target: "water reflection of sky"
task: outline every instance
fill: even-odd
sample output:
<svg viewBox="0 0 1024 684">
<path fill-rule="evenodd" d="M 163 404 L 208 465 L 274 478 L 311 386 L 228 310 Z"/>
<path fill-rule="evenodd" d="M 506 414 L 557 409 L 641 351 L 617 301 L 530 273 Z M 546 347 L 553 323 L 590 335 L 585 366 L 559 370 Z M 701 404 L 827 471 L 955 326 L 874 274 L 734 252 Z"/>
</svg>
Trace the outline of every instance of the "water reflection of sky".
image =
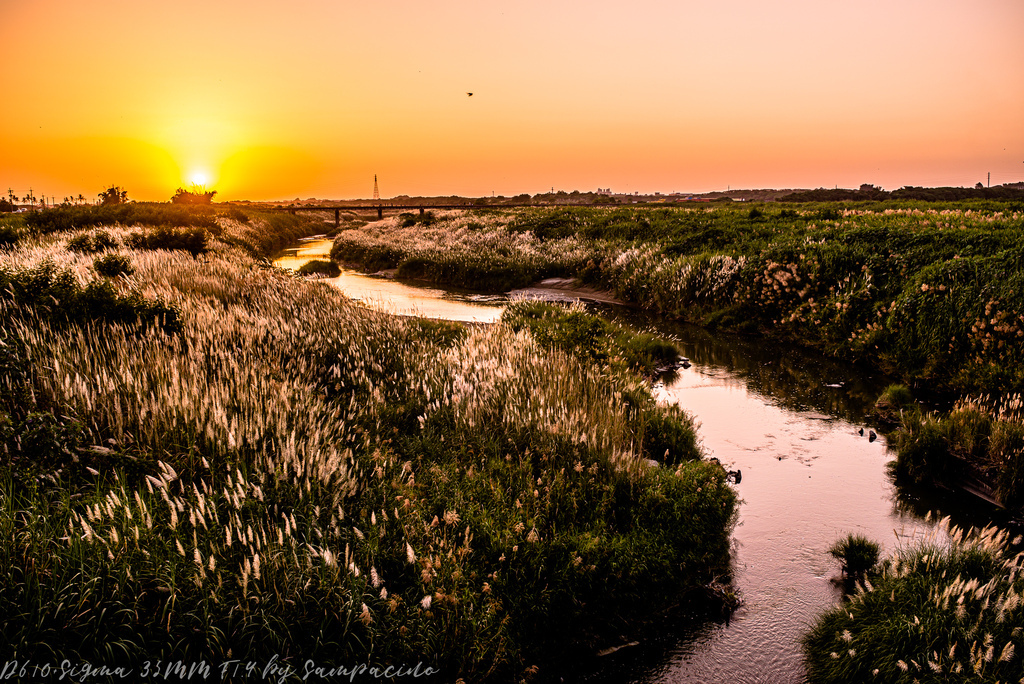
<svg viewBox="0 0 1024 684">
<path fill-rule="evenodd" d="M 869 442 L 854 423 L 812 410 L 794 410 L 747 388 L 746 378 L 719 366 L 706 367 L 699 357 L 691 357 L 696 364 L 660 392 L 664 400 L 679 404 L 696 415 L 705 449 L 728 468 L 742 470 L 742 481 L 735 487 L 743 501 L 740 522 L 734 534 L 734 581 L 745 602 L 729 623 L 680 640 L 647 676 L 644 681 L 671 682 L 799 682 L 803 676 L 799 639 L 817 614 L 840 598 L 829 578 L 839 570 L 826 552 L 835 539 L 853 531 L 882 542 L 889 551 L 897 544 L 893 531 L 904 537 L 920 535 L 926 527 L 918 518 L 893 511 L 894 488 L 884 473 L 888 459 L 884 440 Z"/>
<path fill-rule="evenodd" d="M 421 284 L 404 282 L 389 277 L 369 275 L 344 268 L 338 277 L 324 280 L 342 291 L 347 296 L 376 309 L 399 315 L 408 315 L 468 322 L 492 323 L 500 319 L 504 304 L 512 298 L 519 297 L 541 299 L 548 301 L 573 302 L 581 293 L 553 287 L 531 287 L 518 289 L 505 293 L 485 293 L 440 289 Z M 310 260 L 328 260 L 333 243 L 329 238 L 307 240 L 285 251 L 274 262 L 276 266 L 295 271 Z M 598 296 L 586 294 L 582 296 Z"/>
<path fill-rule="evenodd" d="M 493 323 L 501 317 L 502 304 L 507 298 L 501 295 L 458 294 L 435 288 L 410 285 L 387 277 L 374 277 L 344 269 L 338 277 L 324 280 L 342 291 L 347 296 L 376 309 L 399 315 L 409 315 L 468 322 Z M 295 270 L 312 259 L 328 259 L 333 242 L 328 239 L 306 241 L 299 247 L 288 250 L 274 262 L 278 267 Z"/>
<path fill-rule="evenodd" d="M 729 469 L 742 471 L 742 481 L 735 486 L 742 501 L 739 524 L 734 532 L 733 581 L 744 602 L 729 621 L 677 623 L 671 638 L 655 637 L 603 660 L 587 681 L 653 683 L 712 682 L 748 683 L 804 681 L 800 639 L 818 614 L 839 601 L 842 593 L 832 581 L 839 569 L 826 550 L 838 538 L 853 531 L 881 543 L 885 554 L 934 535 L 936 528 L 922 517 L 929 510 L 951 515 L 957 524 L 986 524 L 992 513 L 958 497 L 939 499 L 934 491 L 899 492 L 887 473 L 887 464 L 893 457 L 883 436 L 872 443 L 864 415 L 886 382 L 860 368 L 795 349 L 746 338 L 712 335 L 705 330 L 648 321 L 648 326 L 674 336 L 693 365 L 656 389 L 661 400 L 679 404 L 695 417 L 704 449 Z"/>
</svg>

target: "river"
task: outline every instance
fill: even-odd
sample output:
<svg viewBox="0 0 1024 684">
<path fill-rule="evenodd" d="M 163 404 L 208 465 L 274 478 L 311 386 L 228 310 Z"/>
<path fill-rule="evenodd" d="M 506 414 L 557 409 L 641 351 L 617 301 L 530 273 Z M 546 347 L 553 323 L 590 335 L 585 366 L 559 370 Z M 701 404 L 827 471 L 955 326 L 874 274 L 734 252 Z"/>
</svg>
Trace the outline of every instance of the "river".
<svg viewBox="0 0 1024 684">
<path fill-rule="evenodd" d="M 826 553 L 830 544 L 852 531 L 882 543 L 884 554 L 933 533 L 935 521 L 924 518 L 926 511 L 952 516 L 957 523 L 985 524 L 986 512 L 973 519 L 957 497 L 938 499 L 935 493 L 898 492 L 888 473 L 886 464 L 893 458 L 882 435 L 873 440 L 863 417 L 887 382 L 863 369 L 785 346 L 733 336 L 713 335 L 697 327 L 676 325 L 622 310 L 610 312 L 675 339 L 692 366 L 655 385 L 660 400 L 679 404 L 696 418 L 705 452 L 743 475 L 735 487 L 742 501 L 739 523 L 733 534 L 733 583 L 743 602 L 728 621 L 668 615 L 636 642 L 565 675 L 565 681 L 661 683 L 727 681 L 731 684 L 804 681 L 800 638 L 818 614 L 841 600 L 838 564 Z M 397 313 L 489 323 L 500 317 L 502 296 L 450 292 L 347 271 L 330 282 L 354 298 Z M 274 263 L 290 269 L 329 253 L 330 240 L 312 240 L 288 252 Z M 526 289 L 516 294 L 552 296 L 550 292 Z"/>
</svg>

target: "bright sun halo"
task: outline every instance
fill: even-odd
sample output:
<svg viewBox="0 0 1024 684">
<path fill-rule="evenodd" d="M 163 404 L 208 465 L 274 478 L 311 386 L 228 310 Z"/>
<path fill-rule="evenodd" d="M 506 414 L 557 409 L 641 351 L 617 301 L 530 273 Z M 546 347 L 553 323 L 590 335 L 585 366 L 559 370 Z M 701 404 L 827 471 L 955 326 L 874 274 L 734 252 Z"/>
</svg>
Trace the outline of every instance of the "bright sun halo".
<svg viewBox="0 0 1024 684">
<path fill-rule="evenodd" d="M 208 182 L 208 176 L 205 172 L 197 171 L 192 173 L 190 177 L 190 181 L 193 185 L 200 186 L 205 186 Z"/>
</svg>

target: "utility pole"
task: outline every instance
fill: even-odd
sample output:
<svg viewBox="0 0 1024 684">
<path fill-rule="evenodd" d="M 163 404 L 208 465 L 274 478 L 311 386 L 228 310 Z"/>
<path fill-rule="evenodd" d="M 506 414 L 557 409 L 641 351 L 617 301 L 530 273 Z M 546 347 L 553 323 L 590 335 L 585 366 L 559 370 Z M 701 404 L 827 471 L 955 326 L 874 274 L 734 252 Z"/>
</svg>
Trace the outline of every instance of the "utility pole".
<svg viewBox="0 0 1024 684">
<path fill-rule="evenodd" d="M 988 172 L 988 178 L 987 187 L 991 188 L 991 172 Z"/>
</svg>

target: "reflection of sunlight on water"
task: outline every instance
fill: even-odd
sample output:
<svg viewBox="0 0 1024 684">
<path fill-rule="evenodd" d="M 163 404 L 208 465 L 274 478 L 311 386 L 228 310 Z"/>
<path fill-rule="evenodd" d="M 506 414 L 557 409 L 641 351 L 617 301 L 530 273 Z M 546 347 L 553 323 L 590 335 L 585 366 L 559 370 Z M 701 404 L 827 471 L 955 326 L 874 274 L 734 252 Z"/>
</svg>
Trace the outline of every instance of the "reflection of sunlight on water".
<svg viewBox="0 0 1024 684">
<path fill-rule="evenodd" d="M 324 280 L 341 290 L 344 294 L 372 308 L 397 315 L 412 316 L 468 322 L 490 323 L 499 320 L 503 309 L 501 305 L 508 299 L 503 295 L 456 295 L 441 289 L 412 286 L 392 279 L 371 276 L 344 269 L 339 277 Z M 308 242 L 299 247 L 286 250 L 284 254 L 273 262 L 276 266 L 295 271 L 309 261 L 316 259 L 328 259 L 333 244 L 332 240 L 322 239 Z"/>
<path fill-rule="evenodd" d="M 351 279 L 344 274 L 338 278 L 329 281 L 343 291 L 346 295 L 375 309 L 396 315 L 411 316 L 467 322 L 491 323 L 499 319 L 503 310 L 500 306 L 476 303 L 470 303 L 443 298 L 440 291 L 429 291 L 425 294 L 402 284 L 391 281 L 382 281 L 379 287 L 367 286 L 360 282 L 353 284 Z M 361 281 L 366 276 L 356 276 Z"/>
<path fill-rule="evenodd" d="M 325 279 L 348 296 L 373 308 L 393 314 L 469 322 L 491 323 L 499 319 L 505 303 L 514 297 L 531 298 L 568 303 L 580 298 L 599 301 L 608 299 L 601 294 L 548 287 L 533 287 L 518 289 L 508 293 L 479 293 L 444 290 L 428 286 L 413 285 L 385 277 L 369 275 L 342 268 L 341 275 L 333 279 Z M 295 271 L 311 260 L 329 260 L 333 242 L 329 239 L 306 239 L 298 246 L 286 249 L 274 262 L 275 266 Z"/>
</svg>

